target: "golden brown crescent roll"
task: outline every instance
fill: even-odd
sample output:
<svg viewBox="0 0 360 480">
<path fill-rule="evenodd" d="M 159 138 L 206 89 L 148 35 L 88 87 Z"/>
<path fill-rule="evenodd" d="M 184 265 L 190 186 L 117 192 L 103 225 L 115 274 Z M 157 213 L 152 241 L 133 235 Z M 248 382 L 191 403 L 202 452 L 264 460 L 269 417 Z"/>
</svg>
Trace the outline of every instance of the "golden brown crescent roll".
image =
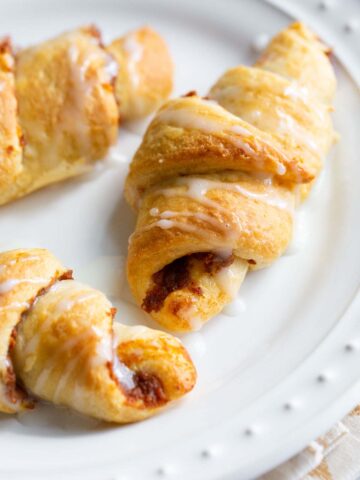
<svg viewBox="0 0 360 480">
<path fill-rule="evenodd" d="M 153 415 L 171 401 L 180 397 L 192 389 L 196 378 L 194 366 L 180 341 L 165 333 L 138 326 L 127 326 L 112 322 L 116 311 L 101 292 L 73 280 L 71 275 L 49 251 L 43 249 L 12 250 L 0 254 L 0 412 L 15 413 L 34 406 L 36 397 L 106 421 L 121 423 L 137 421 Z"/>
<path fill-rule="evenodd" d="M 64 34 L 13 55 L 9 39 L 0 43 L 0 205 L 52 183 L 89 171 L 95 161 L 105 157 L 110 147 L 117 139 L 119 121 L 145 115 L 156 109 L 159 103 L 169 95 L 172 85 L 172 64 L 166 45 L 158 34 L 149 29 L 140 29 L 113 42 L 107 49 L 103 46 L 99 31 L 94 27 L 85 27 Z"/>
<path fill-rule="evenodd" d="M 115 83 L 115 93 L 119 108 L 120 117 L 131 120 L 146 116 L 157 109 L 161 104 L 171 93 L 173 80 L 173 66 L 171 57 L 166 44 L 160 35 L 149 27 L 143 27 L 113 41 L 107 48 L 119 64 L 119 71 Z"/>
<path fill-rule="evenodd" d="M 294 208 L 298 197 L 304 197 L 321 169 L 324 157 L 335 139 L 330 116 L 331 102 L 335 87 L 335 78 L 323 44 L 303 24 L 295 23 L 276 36 L 254 67 L 239 66 L 226 72 L 210 90 L 208 97 L 202 98 L 191 92 L 187 96 L 170 101 L 161 108 L 150 125 L 130 166 L 125 191 L 127 201 L 139 212 L 136 229 L 129 242 L 128 279 L 133 293 L 140 306 L 160 323 L 171 330 L 186 331 L 199 328 L 231 301 L 249 269 L 261 268 L 270 264 L 284 252 L 292 237 Z M 315 87 L 311 67 L 312 63 L 323 83 L 322 93 Z"/>
</svg>

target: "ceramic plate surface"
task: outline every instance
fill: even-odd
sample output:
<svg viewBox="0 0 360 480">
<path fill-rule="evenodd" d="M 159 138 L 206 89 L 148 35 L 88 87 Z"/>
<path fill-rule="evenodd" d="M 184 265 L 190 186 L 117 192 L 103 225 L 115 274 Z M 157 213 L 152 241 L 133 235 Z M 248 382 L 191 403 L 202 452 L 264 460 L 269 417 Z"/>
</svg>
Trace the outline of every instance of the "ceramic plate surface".
<svg viewBox="0 0 360 480">
<path fill-rule="evenodd" d="M 195 89 L 204 95 L 224 70 L 239 63 L 251 64 L 266 39 L 288 24 L 294 15 L 304 19 L 333 47 L 337 57 L 334 61 L 339 84 L 334 120 L 342 139 L 327 160 L 326 167 L 309 200 L 298 212 L 296 234 L 289 252 L 269 269 L 249 274 L 236 301 L 201 331 L 182 337 L 197 366 L 199 378 L 196 388 L 186 399 L 158 416 L 142 423 L 121 427 L 110 427 L 49 406 L 39 407 L 36 412 L 12 417 L 0 415 L 0 478 L 5 479 L 36 479 L 139 480 L 161 478 L 199 480 L 253 478 L 295 453 L 336 421 L 360 399 L 360 299 L 357 295 L 360 267 L 360 142 L 358 128 L 360 121 L 360 102 L 357 88 L 360 33 L 356 22 L 360 20 L 360 9 L 357 1 L 273 1 L 247 0 L 210 2 L 150 0 L 123 1 L 47 0 L 1 0 L 0 33 L 10 33 L 17 44 L 28 45 L 84 23 L 95 22 L 102 30 L 106 40 L 146 23 L 158 29 L 169 43 L 176 65 L 176 96 Z M 133 230 L 135 217 L 123 200 L 123 184 L 129 161 L 140 141 L 145 124 L 128 124 L 121 129 L 118 144 L 102 168 L 83 178 L 48 188 L 0 209 L 0 249 L 35 246 L 48 247 L 75 272 L 76 278 L 103 290 L 118 308 L 117 320 L 130 324 L 150 323 L 131 298 L 124 274 L 128 238 Z"/>
</svg>

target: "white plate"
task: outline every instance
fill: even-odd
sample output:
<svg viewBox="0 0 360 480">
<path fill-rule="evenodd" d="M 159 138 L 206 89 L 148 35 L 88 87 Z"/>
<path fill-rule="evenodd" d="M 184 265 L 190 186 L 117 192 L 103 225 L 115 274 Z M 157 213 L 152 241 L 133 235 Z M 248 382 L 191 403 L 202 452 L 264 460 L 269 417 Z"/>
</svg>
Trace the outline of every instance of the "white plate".
<svg viewBox="0 0 360 480">
<path fill-rule="evenodd" d="M 297 254 L 285 256 L 269 269 L 248 275 L 232 315 L 221 315 L 200 332 L 183 338 L 198 368 L 199 382 L 193 393 L 184 400 L 162 414 L 145 422 L 125 427 L 107 427 L 62 410 L 43 405 L 37 412 L 16 417 L 0 416 L 0 477 L 4 479 L 61 479 L 132 480 L 162 477 L 178 479 L 252 478 L 293 454 L 328 427 L 360 399 L 360 297 L 356 297 L 360 266 L 360 189 L 359 98 L 354 80 L 338 60 L 336 67 L 339 83 L 334 121 L 343 138 L 328 160 L 326 169 L 311 197 L 299 215 L 300 234 L 297 238 Z M 259 0 L 210 2 L 150 0 L 127 1 L 43 0 L 1 0 L 0 32 L 9 32 L 19 44 L 30 44 L 82 23 L 97 22 L 108 39 L 144 23 L 149 23 L 161 31 L 169 42 L 176 64 L 176 95 L 196 88 L 203 95 L 224 70 L 241 62 L 250 63 L 256 58 L 252 43 L 258 34 L 273 34 L 290 22 L 290 17 L 283 10 Z M 133 304 L 123 272 L 128 237 L 134 227 L 134 217 L 122 198 L 122 187 L 127 168 L 123 155 L 129 159 L 139 142 L 139 126 L 129 125 L 121 129 L 118 152 L 103 170 L 85 178 L 49 188 L 2 208 L 0 212 L 1 249 L 19 246 L 46 246 L 74 270 L 77 278 L 104 290 L 119 308 L 118 320 L 128 323 L 147 323 L 146 316 Z M 319 3 L 309 0 L 300 3 L 276 1 L 306 18 L 331 45 L 355 74 L 356 45 L 360 44 L 354 20 L 360 14 L 356 1 Z M 354 22 L 344 27 L 348 19 Z"/>
</svg>

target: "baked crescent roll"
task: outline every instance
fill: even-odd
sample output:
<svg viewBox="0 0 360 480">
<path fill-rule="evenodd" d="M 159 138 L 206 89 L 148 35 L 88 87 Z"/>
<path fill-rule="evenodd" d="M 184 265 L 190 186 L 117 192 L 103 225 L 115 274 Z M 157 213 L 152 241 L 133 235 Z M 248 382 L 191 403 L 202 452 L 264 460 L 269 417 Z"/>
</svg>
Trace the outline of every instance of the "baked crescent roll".
<svg viewBox="0 0 360 480">
<path fill-rule="evenodd" d="M 110 147 L 117 139 L 119 121 L 145 115 L 156 109 L 160 101 L 169 95 L 172 84 L 172 64 L 166 45 L 159 35 L 149 29 L 141 29 L 116 40 L 105 50 L 99 31 L 94 27 L 86 27 L 64 34 L 36 46 L 21 51 L 14 57 L 9 40 L 2 41 L 0 48 L 0 205 L 50 184 L 89 171 L 95 161 L 105 157 Z"/>
<path fill-rule="evenodd" d="M 323 160 L 335 138 L 330 116 L 331 102 L 335 87 L 335 78 L 323 44 L 303 24 L 295 23 L 276 36 L 254 67 L 239 66 L 226 72 L 212 88 L 205 99 L 192 92 L 184 97 L 169 101 L 158 112 L 148 129 L 130 167 L 125 189 L 126 199 L 138 213 L 136 229 L 129 242 L 128 279 L 133 293 L 139 305 L 166 328 L 177 331 L 196 330 L 221 310 L 235 296 L 248 270 L 268 266 L 284 252 L 292 238 L 294 209 L 299 196 L 304 198 L 321 169 Z M 311 75 L 313 62 L 324 85 L 321 96 Z"/>
<path fill-rule="evenodd" d="M 0 254 L 0 412 L 15 413 L 34 406 L 35 398 L 66 406 L 84 414 L 111 422 L 123 423 L 137 421 L 153 415 L 171 401 L 180 397 L 192 389 L 196 378 L 194 366 L 180 341 L 165 333 L 138 326 L 127 326 L 112 322 L 116 311 L 101 292 L 73 280 L 71 272 L 63 267 L 49 251 L 42 249 L 12 250 Z"/>
<path fill-rule="evenodd" d="M 120 117 L 131 120 L 146 116 L 157 109 L 171 93 L 173 80 L 173 63 L 166 44 L 160 35 L 149 27 L 143 27 L 113 41 L 107 48 L 119 65 L 119 69 L 115 84 L 115 93 L 119 108 Z"/>
</svg>

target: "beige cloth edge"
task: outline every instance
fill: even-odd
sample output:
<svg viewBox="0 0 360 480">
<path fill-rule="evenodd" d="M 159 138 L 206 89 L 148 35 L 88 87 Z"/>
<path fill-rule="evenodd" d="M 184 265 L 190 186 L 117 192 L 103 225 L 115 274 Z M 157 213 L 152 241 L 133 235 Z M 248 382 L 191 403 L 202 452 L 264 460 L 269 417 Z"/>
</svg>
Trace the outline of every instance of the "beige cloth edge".
<svg viewBox="0 0 360 480">
<path fill-rule="evenodd" d="M 360 404 L 348 415 L 340 422 L 339 422 L 328 432 L 313 442 L 301 452 L 275 469 L 260 477 L 258 480 L 357 480 L 360 476 Z"/>
</svg>

